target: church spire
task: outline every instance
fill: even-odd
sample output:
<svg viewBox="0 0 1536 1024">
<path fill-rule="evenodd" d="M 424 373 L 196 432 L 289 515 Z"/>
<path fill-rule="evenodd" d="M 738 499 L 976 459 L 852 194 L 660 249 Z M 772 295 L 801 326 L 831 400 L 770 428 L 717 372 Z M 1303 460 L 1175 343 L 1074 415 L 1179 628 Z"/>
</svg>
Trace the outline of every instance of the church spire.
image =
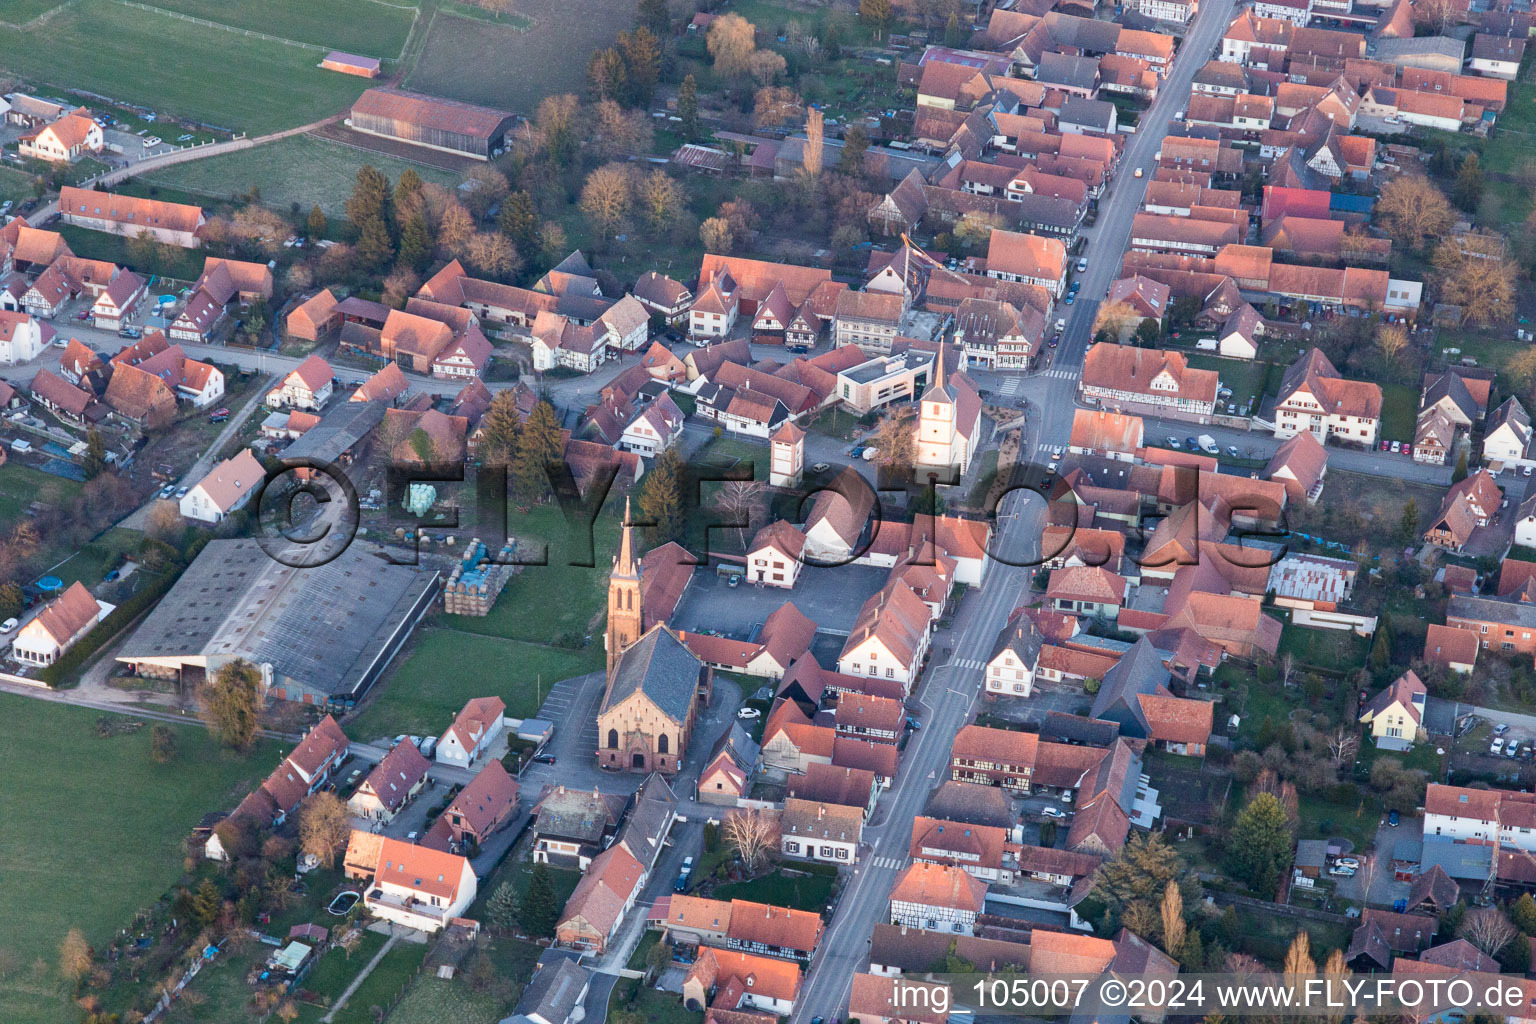
<svg viewBox="0 0 1536 1024">
<path fill-rule="evenodd" d="M 612 577 L 638 578 L 639 570 L 635 556 L 632 519 L 630 512 L 630 499 L 626 496 L 625 514 L 621 534 L 621 545 L 613 567 Z"/>
</svg>

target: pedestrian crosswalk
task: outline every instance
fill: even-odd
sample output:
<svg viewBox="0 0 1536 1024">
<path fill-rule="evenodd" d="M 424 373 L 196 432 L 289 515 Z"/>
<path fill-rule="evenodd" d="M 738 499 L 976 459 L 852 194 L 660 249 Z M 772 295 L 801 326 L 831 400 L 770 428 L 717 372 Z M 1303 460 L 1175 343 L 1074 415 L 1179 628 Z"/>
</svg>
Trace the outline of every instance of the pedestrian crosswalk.
<svg viewBox="0 0 1536 1024">
<path fill-rule="evenodd" d="M 1074 369 L 1064 368 L 1046 370 L 1041 376 L 1059 379 L 1077 379 L 1079 375 L 1078 371 Z"/>
<path fill-rule="evenodd" d="M 880 856 L 873 858 L 870 862 L 871 866 L 877 868 L 883 868 L 895 870 L 905 866 L 905 859 L 889 856 Z"/>
<path fill-rule="evenodd" d="M 950 667 L 957 667 L 970 670 L 978 670 L 982 668 L 985 663 L 978 659 L 955 659 L 948 663 Z"/>
<path fill-rule="evenodd" d="M 1022 385 L 1021 379 L 1017 377 L 1010 377 L 1003 380 L 995 389 L 998 394 L 1012 397 L 1018 393 Z"/>
</svg>

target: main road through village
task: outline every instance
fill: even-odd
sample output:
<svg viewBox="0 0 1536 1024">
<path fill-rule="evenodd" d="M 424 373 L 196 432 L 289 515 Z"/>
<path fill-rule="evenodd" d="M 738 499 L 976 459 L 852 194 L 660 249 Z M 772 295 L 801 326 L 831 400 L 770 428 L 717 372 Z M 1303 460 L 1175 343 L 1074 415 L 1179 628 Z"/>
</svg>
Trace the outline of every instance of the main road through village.
<svg viewBox="0 0 1536 1024">
<path fill-rule="evenodd" d="M 849 882 L 840 899 L 796 1005 L 790 1024 L 806 1024 L 814 1016 L 844 1016 L 853 975 L 865 968 L 869 936 L 888 911 L 888 895 L 908 854 L 912 822 L 932 789 L 946 773 L 953 738 L 969 718 L 980 688 L 982 666 L 1007 618 L 1026 589 L 1033 568 L 1017 564 L 1037 557 L 1045 506 L 1040 496 L 1015 490 L 999 506 L 992 553 L 980 590 L 968 596 L 949 635 L 936 639 L 937 652 L 918 695 L 929 714 L 908 745 L 895 784 L 883 799 Z M 1126 147 L 1115 181 L 1102 201 L 1078 300 L 1071 308 L 1053 368 L 1073 373 L 1036 377 L 1046 390 L 1032 402 L 1023 452 L 1034 452 L 1039 444 L 1066 444 L 1070 434 L 1077 377 L 1093 333 L 1093 322 L 1099 302 L 1113 280 L 1150 177 L 1150 169 L 1175 112 L 1187 103 L 1193 75 L 1213 53 L 1220 34 L 1231 20 L 1236 0 L 1214 0 L 1202 5 L 1165 81 Z M 1138 166 L 1147 176 L 1133 177 Z"/>
</svg>

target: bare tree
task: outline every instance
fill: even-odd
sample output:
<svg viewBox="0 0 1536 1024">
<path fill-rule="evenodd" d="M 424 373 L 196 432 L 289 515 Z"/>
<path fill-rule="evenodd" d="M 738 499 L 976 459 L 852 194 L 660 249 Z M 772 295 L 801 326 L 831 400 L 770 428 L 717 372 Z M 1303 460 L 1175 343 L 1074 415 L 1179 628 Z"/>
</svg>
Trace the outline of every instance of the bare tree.
<svg viewBox="0 0 1536 1024">
<path fill-rule="evenodd" d="M 1504 913 L 1498 907 L 1480 907 L 1467 912 L 1457 932 L 1458 937 L 1463 938 L 1491 957 L 1495 957 L 1516 937 L 1517 929 Z"/>
<path fill-rule="evenodd" d="M 1094 334 L 1104 331 L 1113 334 L 1117 342 L 1123 341 L 1138 324 L 1140 317 L 1125 301 L 1103 304 L 1096 314 L 1094 325 Z"/>
<path fill-rule="evenodd" d="M 1295 668 L 1295 660 L 1294 656 L 1291 652 L 1287 651 L 1280 656 L 1277 665 L 1283 688 L 1289 687 L 1290 678 Z"/>
<path fill-rule="evenodd" d="M 755 27 L 738 14 L 729 13 L 714 19 L 709 28 L 706 41 L 707 50 L 713 59 L 715 71 L 728 77 L 746 73 L 750 69 L 751 57 L 755 50 Z"/>
<path fill-rule="evenodd" d="M 1444 194 L 1426 177 L 1408 174 L 1397 178 L 1381 188 L 1375 214 L 1394 241 L 1411 248 L 1418 249 L 1427 239 L 1437 237 L 1449 229 L 1454 220 L 1454 212 Z"/>
<path fill-rule="evenodd" d="M 732 811 L 725 816 L 722 826 L 722 834 L 735 850 L 748 871 L 754 872 L 764 865 L 777 846 L 780 834 L 778 819 L 760 808 Z"/>
<path fill-rule="evenodd" d="M 898 468 L 911 467 L 916 464 L 916 422 L 910 408 L 889 410 L 881 419 L 871 442 L 877 451 L 877 460 L 882 465 Z"/>
<path fill-rule="evenodd" d="M 746 532 L 762 520 L 767 511 L 766 487 L 760 480 L 745 481 L 725 481 L 712 497 L 711 504 L 724 518 L 722 525 L 735 527 L 742 545 L 746 545 Z"/>
<path fill-rule="evenodd" d="M 318 792 L 305 799 L 299 810 L 299 842 L 302 853 L 315 856 L 323 867 L 330 867 L 349 841 L 352 830 L 350 814 L 345 804 L 332 792 Z"/>
<path fill-rule="evenodd" d="M 813 178 L 819 176 L 823 167 L 824 119 L 822 112 L 814 107 L 808 111 L 806 127 L 807 140 L 804 147 L 803 167 L 806 175 Z"/>
<path fill-rule="evenodd" d="M 79 928 L 71 928 L 60 943 L 58 967 L 60 975 L 72 983 L 77 983 L 90 972 L 92 965 L 92 952 L 90 947 Z"/>
<path fill-rule="evenodd" d="M 1378 328 L 1376 342 L 1378 347 L 1388 365 L 1395 365 L 1398 358 L 1408 345 L 1408 337 L 1406 328 L 1399 324 L 1383 324 Z"/>
<path fill-rule="evenodd" d="M 1360 743 L 1358 732 L 1348 725 L 1340 724 L 1329 737 L 1327 747 L 1335 768 L 1341 768 L 1347 763 L 1352 762 Z"/>
</svg>

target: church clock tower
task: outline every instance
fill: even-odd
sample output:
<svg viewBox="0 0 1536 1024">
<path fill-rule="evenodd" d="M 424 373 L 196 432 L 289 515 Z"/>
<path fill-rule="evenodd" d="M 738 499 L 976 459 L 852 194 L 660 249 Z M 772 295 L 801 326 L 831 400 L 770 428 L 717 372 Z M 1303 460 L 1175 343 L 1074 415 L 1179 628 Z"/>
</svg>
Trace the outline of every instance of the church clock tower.
<svg viewBox="0 0 1536 1024">
<path fill-rule="evenodd" d="M 619 655 L 639 638 L 643 631 L 642 590 L 642 563 L 635 551 L 634 528 L 631 524 L 629 502 L 627 497 L 619 551 L 614 561 L 609 580 L 605 644 L 607 667 L 610 673 Z"/>
</svg>

